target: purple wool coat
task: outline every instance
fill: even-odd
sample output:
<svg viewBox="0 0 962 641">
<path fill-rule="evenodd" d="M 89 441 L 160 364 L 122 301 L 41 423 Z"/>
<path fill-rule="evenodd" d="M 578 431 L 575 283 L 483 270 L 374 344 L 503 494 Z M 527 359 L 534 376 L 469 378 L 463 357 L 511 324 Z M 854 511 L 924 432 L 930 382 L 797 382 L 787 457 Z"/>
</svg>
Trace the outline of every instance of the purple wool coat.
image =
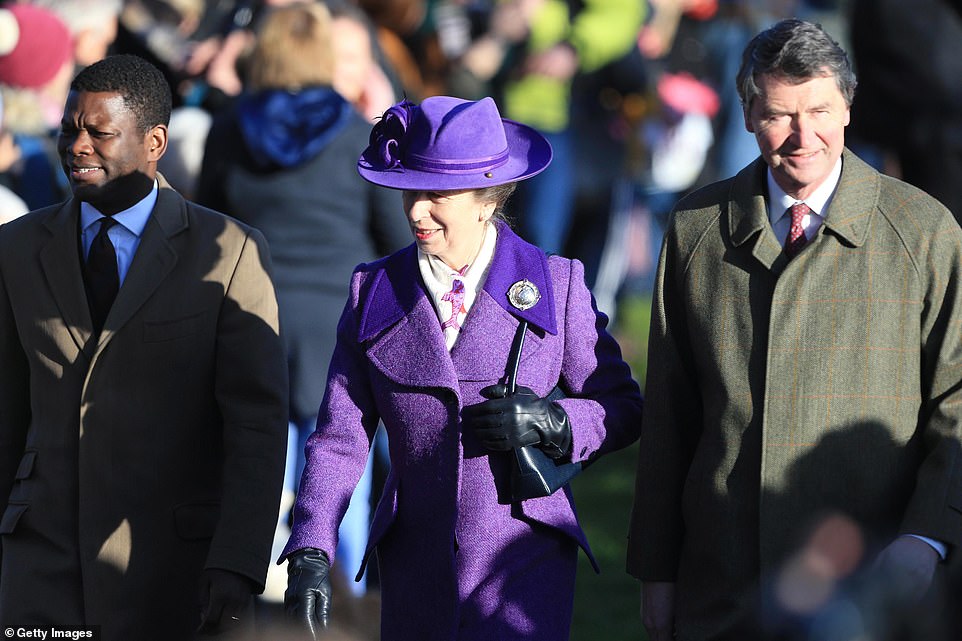
<svg viewBox="0 0 962 641">
<path fill-rule="evenodd" d="M 587 461 L 631 443 L 640 436 L 642 397 L 616 342 L 606 331 L 607 318 L 596 310 L 579 261 L 544 254 L 500 223 L 493 262 L 452 351 L 447 351 L 438 317 L 420 279 L 415 245 L 356 269 L 343 315 L 316 431 L 308 442 L 291 537 L 281 557 L 307 546 L 335 552 L 338 526 L 365 464 L 371 439 L 380 419 L 387 430 L 392 467 L 372 523 L 366 557 L 377 548 L 382 596 L 382 638 L 420 641 L 458 639 L 567 639 L 570 625 L 577 546 L 594 562 L 568 487 L 549 496 L 510 504 L 500 503 L 509 479 L 509 453 L 487 451 L 459 422 L 462 407 L 483 401 L 480 389 L 505 380 L 508 351 L 521 317 L 530 323 L 516 382 L 546 396 L 557 384 L 567 396 L 559 402 L 569 416 L 573 440 L 572 461 Z M 510 285 L 524 278 L 535 284 L 543 297 L 534 307 L 520 312 L 507 301 Z"/>
</svg>

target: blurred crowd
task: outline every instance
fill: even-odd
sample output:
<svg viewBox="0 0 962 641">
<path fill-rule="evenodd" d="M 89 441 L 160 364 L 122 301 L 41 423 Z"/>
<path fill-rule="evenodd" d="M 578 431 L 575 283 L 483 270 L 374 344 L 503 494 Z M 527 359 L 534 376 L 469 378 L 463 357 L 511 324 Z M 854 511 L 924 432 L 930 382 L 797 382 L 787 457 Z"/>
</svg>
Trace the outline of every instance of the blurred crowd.
<svg viewBox="0 0 962 641">
<path fill-rule="evenodd" d="M 493 95 L 505 116 L 534 126 L 547 135 L 556 152 L 551 170 L 523 187 L 513 208 L 520 234 L 546 250 L 582 259 L 600 308 L 614 316 L 619 294 L 648 292 L 663 219 L 678 196 L 699 185 L 734 174 L 757 154 L 730 82 L 749 36 L 772 22 L 792 15 L 821 23 L 854 56 L 861 83 L 854 110 L 852 143 L 879 168 L 922 186 L 958 213 L 961 207 L 959 193 L 962 97 L 959 1 L 929 1 L 909 7 L 904 2 L 839 0 L 325 0 L 335 20 L 333 35 L 337 65 L 331 84 L 370 121 L 402 96 L 414 100 L 444 93 L 470 99 Z M 0 74 L 5 109 L 0 144 L 0 176 L 6 217 L 63 199 L 67 192 L 51 142 L 72 72 L 109 53 L 135 53 L 162 67 L 174 89 L 176 110 L 170 127 L 172 147 L 160 170 L 188 198 L 198 194 L 205 143 L 212 120 L 251 88 L 250 60 L 264 15 L 293 0 L 32 0 L 23 4 L 48 10 L 52 17 L 20 8 L 14 12 L 25 28 L 15 30 L 8 15 L 1 21 L 0 53 L 7 51 Z"/>
</svg>

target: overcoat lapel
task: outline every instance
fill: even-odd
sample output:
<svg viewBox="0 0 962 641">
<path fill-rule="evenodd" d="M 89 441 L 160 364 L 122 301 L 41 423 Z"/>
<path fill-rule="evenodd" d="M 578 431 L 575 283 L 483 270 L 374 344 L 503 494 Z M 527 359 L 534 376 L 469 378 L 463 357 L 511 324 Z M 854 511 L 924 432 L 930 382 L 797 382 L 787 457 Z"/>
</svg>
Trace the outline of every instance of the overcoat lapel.
<svg viewBox="0 0 962 641">
<path fill-rule="evenodd" d="M 458 392 L 458 378 L 448 353 L 436 311 L 423 288 L 417 266 L 416 247 L 412 245 L 385 260 L 384 269 L 378 272 L 367 296 L 361 304 L 358 338 L 364 345 L 371 362 L 387 377 L 397 383 L 408 386 L 446 388 Z"/>
<path fill-rule="evenodd" d="M 156 290 L 172 270 L 177 261 L 177 253 L 171 245 L 169 238 L 188 227 L 185 201 L 162 180 L 157 202 L 144 230 L 140 243 L 124 282 L 106 319 L 100 341 L 101 346 L 105 345 L 119 329 L 123 327 Z"/>
<path fill-rule="evenodd" d="M 732 182 L 729 210 L 729 230 L 733 245 L 748 248 L 756 259 L 770 269 L 781 269 L 787 261 L 775 236 L 769 218 L 767 200 L 767 164 L 760 158 L 739 173 Z M 829 209 L 825 214 L 824 226 L 819 235 L 826 233 L 836 236 L 842 243 L 852 247 L 859 247 L 865 242 L 880 193 L 879 176 L 875 171 L 846 148 L 842 157 L 842 172 L 839 184 Z M 819 242 L 821 238 L 817 237 L 810 242 Z"/>
<path fill-rule="evenodd" d="M 769 270 L 784 265 L 787 261 L 782 248 L 775 235 L 768 217 L 766 163 L 760 158 L 739 172 L 732 182 L 729 204 L 729 232 L 732 243 L 735 247 L 750 252 L 753 257 Z"/>
<path fill-rule="evenodd" d="M 88 306 L 80 264 L 79 223 L 79 202 L 71 198 L 44 223 L 52 235 L 50 239 L 40 251 L 40 261 L 46 279 L 70 335 L 82 353 L 93 331 L 93 325 Z"/>
<path fill-rule="evenodd" d="M 475 381 L 501 380 L 505 375 L 511 342 L 520 321 L 495 302 L 488 292 L 482 289 L 478 294 L 472 307 L 468 314 L 460 336 L 451 351 L 451 356 L 455 369 L 462 380 Z M 525 339 L 524 358 L 529 357 L 536 343 L 540 343 L 540 339 L 529 331 Z"/>
<path fill-rule="evenodd" d="M 824 222 L 826 231 L 837 236 L 846 244 L 853 247 L 863 246 L 867 238 L 872 218 L 878 204 L 880 189 L 880 176 L 876 171 L 846 148 L 842 157 L 843 165 L 840 181 Z"/>
<path fill-rule="evenodd" d="M 455 368 L 462 380 L 484 381 L 502 378 L 505 374 L 510 347 L 519 322 L 523 319 L 529 323 L 522 358 L 522 364 L 535 356 L 540 349 L 544 332 L 557 334 L 554 296 L 546 257 L 540 249 L 524 242 L 503 223 L 498 223 L 497 245 L 487 277 L 467 317 L 461 334 L 451 353 Z M 508 293 L 512 285 L 525 279 L 536 287 L 542 298 L 527 310 L 520 310 L 511 304 Z"/>
<path fill-rule="evenodd" d="M 498 237 L 494 257 L 483 287 L 502 308 L 514 316 L 525 320 L 551 334 L 557 334 L 557 325 L 554 296 L 547 259 L 543 251 L 536 247 L 523 241 L 505 223 L 497 222 Z M 541 295 L 539 302 L 525 311 L 520 309 L 511 304 L 508 294 L 512 286 L 524 278 L 535 285 Z"/>
<path fill-rule="evenodd" d="M 555 302 L 546 258 L 541 250 L 522 241 L 505 225 L 498 223 L 498 240 L 492 264 L 484 284 L 467 316 L 462 334 L 449 355 L 436 312 L 424 289 L 418 268 L 416 245 L 411 246 L 386 259 L 362 305 L 358 340 L 370 343 L 366 350 L 373 363 L 390 379 L 403 385 L 446 388 L 459 393 L 459 380 L 488 380 L 500 378 L 504 373 L 511 340 L 520 318 L 527 320 L 534 330 L 556 334 Z M 511 285 L 522 279 L 530 280 L 541 292 L 541 300 L 528 310 L 518 310 L 509 303 L 508 294 Z M 540 340 L 536 333 L 528 332 L 524 354 L 525 361 L 537 352 Z"/>
</svg>

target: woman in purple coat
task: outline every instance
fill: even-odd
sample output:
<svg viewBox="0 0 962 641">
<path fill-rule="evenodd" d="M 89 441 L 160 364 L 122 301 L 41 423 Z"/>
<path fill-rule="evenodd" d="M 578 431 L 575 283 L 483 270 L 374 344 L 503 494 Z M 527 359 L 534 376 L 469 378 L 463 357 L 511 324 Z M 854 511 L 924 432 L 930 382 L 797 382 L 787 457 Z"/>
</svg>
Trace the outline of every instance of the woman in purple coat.
<svg viewBox="0 0 962 641">
<path fill-rule="evenodd" d="M 330 605 L 329 565 L 336 562 L 337 527 L 364 467 L 370 442 L 380 419 L 387 429 L 392 467 L 372 524 L 365 559 L 376 549 L 381 583 L 381 638 L 385 640 L 567 640 L 571 621 L 577 549 L 592 555 L 577 518 L 569 486 L 536 492 L 515 483 L 527 460 L 539 457 L 544 474 L 566 478 L 580 465 L 633 442 L 639 436 L 642 405 L 640 392 L 585 284 L 581 263 L 545 253 L 520 239 L 503 221 L 503 209 L 517 182 L 541 172 L 551 160 L 551 147 L 535 129 L 501 118 L 493 100 L 468 101 L 440 96 L 393 106 L 375 126 L 358 166 L 359 174 L 372 183 L 403 191 L 404 209 L 416 243 L 384 259 L 357 267 L 353 275 L 315 433 L 309 438 L 291 537 L 281 559 L 288 559 L 287 611 L 313 632 L 325 626 Z"/>
</svg>

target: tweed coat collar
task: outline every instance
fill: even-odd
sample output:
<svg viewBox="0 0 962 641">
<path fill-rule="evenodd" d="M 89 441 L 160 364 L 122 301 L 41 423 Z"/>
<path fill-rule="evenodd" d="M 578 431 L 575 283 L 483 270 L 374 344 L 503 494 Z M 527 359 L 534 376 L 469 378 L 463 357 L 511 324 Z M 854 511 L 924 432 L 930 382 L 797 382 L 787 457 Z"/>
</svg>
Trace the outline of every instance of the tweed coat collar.
<svg viewBox="0 0 962 641">
<path fill-rule="evenodd" d="M 846 148 L 842 156 L 842 171 L 839 184 L 825 218 L 821 234 L 829 233 L 839 238 L 843 245 L 858 247 L 864 244 L 868 235 L 872 216 L 877 208 L 880 190 L 880 178 L 876 171 Z M 752 238 L 757 239 L 751 247 L 754 254 L 770 267 L 781 254 L 782 249 L 771 229 L 767 208 L 768 199 L 766 177 L 767 166 L 760 156 L 735 176 L 731 183 L 729 206 L 729 231 L 732 242 L 736 247 L 744 245 Z"/>
<path fill-rule="evenodd" d="M 458 388 L 458 380 L 486 380 L 503 375 L 509 343 L 521 318 L 543 333 L 558 334 L 554 295 L 546 256 L 540 249 L 522 240 L 502 223 L 498 223 L 498 238 L 490 269 L 466 320 L 460 337 L 450 353 L 446 349 L 436 312 L 422 284 L 417 265 L 416 248 L 413 244 L 380 262 L 369 291 L 359 302 L 358 340 L 368 344 L 368 353 L 373 362 L 393 380 L 406 385 Z M 509 302 L 508 291 L 512 284 L 526 278 L 541 292 L 541 301 L 527 310 L 518 310 Z M 535 353 L 540 343 L 538 336 L 530 331 L 525 354 Z"/>
<path fill-rule="evenodd" d="M 177 253 L 169 241 L 171 237 L 188 227 L 186 202 L 158 173 L 159 192 L 157 202 L 145 228 L 139 246 L 127 275 L 106 320 L 98 344 L 101 349 L 155 291 L 177 262 Z M 73 340 L 83 351 L 94 331 L 86 298 L 80 261 L 79 242 L 79 200 L 71 197 L 58 208 L 54 208 L 44 224 L 50 234 L 50 238 L 40 251 L 40 263 Z"/>
<path fill-rule="evenodd" d="M 508 313 L 552 334 L 557 334 L 554 298 L 546 257 L 540 249 L 524 241 L 502 222 L 497 222 L 498 239 L 487 278 L 481 288 Z M 412 244 L 387 259 L 362 313 L 359 332 L 359 340 L 368 340 L 402 318 L 413 310 L 421 299 L 427 297 L 418 275 L 415 245 Z M 538 304 L 527 310 L 516 309 L 508 300 L 508 291 L 512 285 L 525 277 L 537 287 L 543 298 Z"/>
</svg>

